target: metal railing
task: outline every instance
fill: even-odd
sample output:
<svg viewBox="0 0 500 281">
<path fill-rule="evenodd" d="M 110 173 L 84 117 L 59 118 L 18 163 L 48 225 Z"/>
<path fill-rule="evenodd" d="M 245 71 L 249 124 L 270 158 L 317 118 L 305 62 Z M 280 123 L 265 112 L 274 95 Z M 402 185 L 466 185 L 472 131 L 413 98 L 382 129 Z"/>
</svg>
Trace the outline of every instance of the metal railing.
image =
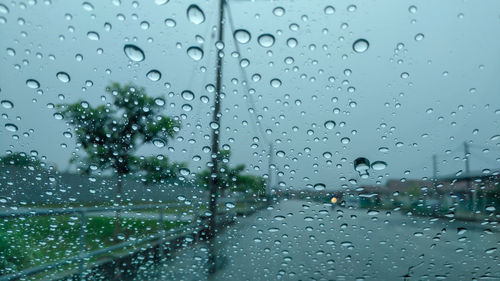
<svg viewBox="0 0 500 281">
<path fill-rule="evenodd" d="M 24 217 L 65 215 L 76 214 L 80 215 L 79 255 L 56 261 L 51 263 L 29 268 L 18 272 L 2 276 L 0 276 L 0 281 L 5 281 L 14 280 L 39 273 L 75 262 L 79 262 L 79 267 L 78 271 L 80 275 L 83 275 L 86 269 L 88 260 L 93 257 L 111 252 L 128 247 L 153 241 L 160 240 L 160 252 L 163 253 L 163 246 L 167 232 L 165 228 L 165 218 L 164 211 L 167 209 L 174 209 L 180 207 L 186 207 L 186 204 L 165 204 L 161 205 L 149 205 L 110 207 L 80 208 L 54 209 L 48 209 L 34 208 L 27 210 L 15 210 L 7 212 L 0 212 L 0 219 Z M 161 227 L 160 233 L 150 236 L 146 238 L 123 242 L 112 246 L 88 252 L 86 249 L 86 227 L 87 213 L 136 211 L 158 209 L 158 220 Z M 192 223 L 186 226 L 180 228 L 174 229 L 168 233 L 174 238 L 181 233 L 191 232 L 196 230 L 196 221 L 197 213 L 193 213 L 194 219 Z M 180 214 L 176 214 L 176 218 L 180 219 Z"/>
</svg>

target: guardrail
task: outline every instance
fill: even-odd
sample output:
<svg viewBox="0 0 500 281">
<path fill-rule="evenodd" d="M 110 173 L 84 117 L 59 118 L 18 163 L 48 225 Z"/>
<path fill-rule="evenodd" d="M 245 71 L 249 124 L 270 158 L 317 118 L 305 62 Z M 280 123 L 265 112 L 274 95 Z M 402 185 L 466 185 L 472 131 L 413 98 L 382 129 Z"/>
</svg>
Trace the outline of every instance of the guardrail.
<svg viewBox="0 0 500 281">
<path fill-rule="evenodd" d="M 163 252 L 163 248 L 164 240 L 167 234 L 164 222 L 164 210 L 175 208 L 188 206 L 184 204 L 166 205 L 146 205 L 134 206 L 112 207 L 80 208 L 54 209 L 42 209 L 38 208 L 34 209 L 4 212 L 0 212 L 0 218 L 13 218 L 22 217 L 45 216 L 76 214 L 80 215 L 80 220 L 79 255 L 68 258 L 51 263 L 26 269 L 9 275 L 0 276 L 0 281 L 9 281 L 36 274 L 47 270 L 56 268 L 66 264 L 70 264 L 74 262 L 79 262 L 79 274 L 83 275 L 86 269 L 88 259 L 100 255 L 131 246 L 142 244 L 152 241 L 161 240 L 160 247 L 160 252 Z M 158 218 L 161 228 L 161 232 L 153 236 L 137 240 L 124 242 L 108 247 L 88 252 L 86 250 L 86 218 L 88 213 L 109 212 L 137 211 L 144 210 L 150 210 L 155 209 L 159 210 Z M 168 234 L 177 234 L 196 229 L 196 218 L 194 222 L 184 227 L 175 229 Z M 198 214 L 194 214 L 195 219 Z"/>
</svg>

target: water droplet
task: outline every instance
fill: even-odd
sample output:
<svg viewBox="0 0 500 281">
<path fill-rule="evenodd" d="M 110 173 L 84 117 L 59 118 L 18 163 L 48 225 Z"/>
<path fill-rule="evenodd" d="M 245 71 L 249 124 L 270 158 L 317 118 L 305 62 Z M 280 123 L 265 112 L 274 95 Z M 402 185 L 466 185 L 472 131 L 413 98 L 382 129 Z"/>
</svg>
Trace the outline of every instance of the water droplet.
<svg viewBox="0 0 500 281">
<path fill-rule="evenodd" d="M 277 7 L 273 9 L 273 14 L 276 16 L 280 17 L 284 15 L 285 15 L 286 12 L 284 8 L 282 7 Z"/>
<path fill-rule="evenodd" d="M 226 202 L 225 204 L 226 208 L 231 209 L 236 207 L 236 205 L 232 202 Z"/>
<path fill-rule="evenodd" d="M 354 169 L 358 172 L 364 172 L 370 168 L 370 164 L 369 160 L 363 157 L 358 157 L 360 158 L 355 159 L 354 164 Z"/>
<path fill-rule="evenodd" d="M 179 171 L 182 176 L 187 176 L 191 173 L 189 169 L 185 168 L 181 168 Z"/>
<path fill-rule="evenodd" d="M 466 228 L 460 227 L 458 228 L 457 229 L 457 234 L 459 235 L 463 235 L 467 230 Z"/>
<path fill-rule="evenodd" d="M 181 95 L 182 98 L 187 101 L 192 101 L 195 97 L 194 93 L 188 90 L 186 90 L 182 92 Z"/>
<path fill-rule="evenodd" d="M 291 48 L 295 48 L 298 44 L 298 41 L 294 38 L 289 38 L 287 41 L 287 46 Z"/>
<path fill-rule="evenodd" d="M 369 42 L 367 40 L 363 39 L 359 39 L 354 42 L 352 47 L 354 51 L 358 53 L 362 53 L 368 50 L 369 46 Z"/>
<path fill-rule="evenodd" d="M 189 104 L 183 104 L 182 106 L 182 110 L 188 112 L 192 111 L 192 106 Z"/>
<path fill-rule="evenodd" d="M 9 109 L 10 109 L 14 107 L 14 105 L 11 101 L 7 100 L 2 100 L 0 103 L 4 108 Z"/>
<path fill-rule="evenodd" d="M 171 27 L 175 27 L 176 25 L 176 21 L 174 19 L 168 18 L 164 21 L 164 22 L 166 26 Z"/>
<path fill-rule="evenodd" d="M 56 76 L 59 80 L 60 81 L 64 83 L 66 83 L 70 82 L 71 79 L 70 78 L 69 74 L 68 74 L 65 72 L 58 72 L 56 75 Z"/>
<path fill-rule="evenodd" d="M 1 3 L 0 4 L 0 13 L 7 14 L 9 13 L 9 11 L 8 7 Z"/>
<path fill-rule="evenodd" d="M 251 39 L 251 35 L 247 30 L 241 29 L 239 29 L 235 31 L 233 35 L 235 39 L 239 43 L 244 44 L 248 43 Z"/>
<path fill-rule="evenodd" d="M 282 83 L 281 80 L 274 78 L 276 79 L 272 79 L 270 82 L 270 85 L 275 88 L 276 88 L 280 87 Z"/>
<path fill-rule="evenodd" d="M 94 10 L 94 6 L 90 3 L 88 2 L 84 2 L 83 1 L 82 6 L 85 11 L 90 11 Z"/>
<path fill-rule="evenodd" d="M 326 185 L 322 183 L 319 183 L 315 184 L 313 188 L 317 191 L 321 191 L 326 189 Z"/>
<path fill-rule="evenodd" d="M 14 124 L 10 123 L 6 123 L 8 124 L 5 124 L 5 129 L 10 132 L 14 132 L 18 131 L 18 127 Z"/>
<path fill-rule="evenodd" d="M 127 43 L 124 47 L 124 52 L 129 59 L 135 62 L 139 62 L 144 60 L 145 58 L 144 52 L 138 47 L 134 45 L 128 44 Z"/>
<path fill-rule="evenodd" d="M 327 6 L 324 8 L 324 12 L 326 15 L 330 15 L 335 13 L 335 8 L 332 6 Z"/>
<path fill-rule="evenodd" d="M 382 161 L 376 161 L 371 164 L 371 168 L 374 170 L 384 170 L 387 166 L 386 162 Z"/>
<path fill-rule="evenodd" d="M 154 138 L 153 143 L 156 147 L 161 148 L 165 146 L 167 144 L 161 139 L 155 139 Z"/>
<path fill-rule="evenodd" d="M 40 85 L 38 81 L 33 79 L 28 79 L 26 82 L 26 84 L 29 88 L 36 89 L 40 87 Z"/>
<path fill-rule="evenodd" d="M 344 137 L 341 139 L 341 143 L 344 144 L 346 144 L 350 143 L 350 139 L 348 137 Z"/>
<path fill-rule="evenodd" d="M 169 2 L 169 0 L 155 0 L 155 4 L 160 6 L 165 4 Z"/>
<path fill-rule="evenodd" d="M 500 139 L 500 135 L 495 135 L 490 138 L 491 141 L 495 141 Z"/>
<path fill-rule="evenodd" d="M 205 16 L 202 10 L 196 5 L 193 4 L 189 6 L 187 10 L 187 16 L 190 22 L 194 23 L 195 24 L 200 24 L 204 22 L 205 20 Z"/>
<path fill-rule="evenodd" d="M 258 37 L 258 43 L 263 47 L 268 48 L 274 45 L 275 39 L 273 35 L 269 34 L 263 34 Z"/>
<path fill-rule="evenodd" d="M 280 150 L 276 152 L 276 155 L 279 157 L 285 157 L 286 153 L 284 151 Z"/>
<path fill-rule="evenodd" d="M 100 39 L 100 37 L 98 33 L 93 31 L 91 31 L 87 33 L 87 37 L 91 40 L 96 41 Z"/>
<path fill-rule="evenodd" d="M 415 14 L 417 11 L 417 7 L 413 5 L 411 6 L 410 6 L 408 10 L 409 10 L 410 13 Z"/>
<path fill-rule="evenodd" d="M 204 54 L 203 50 L 201 48 L 192 46 L 194 47 L 188 47 L 187 52 L 188 56 L 192 58 L 193 60 L 198 61 L 202 59 Z"/>
<path fill-rule="evenodd" d="M 156 104 L 160 106 L 164 106 L 165 104 L 165 100 L 161 98 L 156 98 L 155 101 Z"/>
<path fill-rule="evenodd" d="M 332 158 L 332 153 L 328 152 L 324 152 L 323 155 L 324 158 L 328 159 Z"/>
<path fill-rule="evenodd" d="M 324 127 L 329 130 L 333 129 L 334 127 L 335 129 L 336 123 L 334 121 L 330 120 L 329 120 L 324 123 Z"/>
<path fill-rule="evenodd" d="M 370 216 L 375 216 L 379 214 L 379 211 L 375 210 L 368 210 L 367 214 Z"/>
<path fill-rule="evenodd" d="M 160 80 L 162 75 L 161 75 L 160 71 L 153 69 L 154 70 L 150 70 L 146 75 L 146 77 L 150 80 L 155 82 L 156 81 Z"/>
<path fill-rule="evenodd" d="M 415 39 L 416 41 L 420 41 L 424 39 L 424 35 L 421 33 L 419 33 L 415 35 Z"/>
<path fill-rule="evenodd" d="M 61 120 L 65 117 L 60 113 L 54 113 L 53 116 L 56 120 Z"/>
<path fill-rule="evenodd" d="M 274 217 L 274 220 L 281 221 L 285 220 L 285 216 L 279 215 L 278 215 Z"/>
</svg>

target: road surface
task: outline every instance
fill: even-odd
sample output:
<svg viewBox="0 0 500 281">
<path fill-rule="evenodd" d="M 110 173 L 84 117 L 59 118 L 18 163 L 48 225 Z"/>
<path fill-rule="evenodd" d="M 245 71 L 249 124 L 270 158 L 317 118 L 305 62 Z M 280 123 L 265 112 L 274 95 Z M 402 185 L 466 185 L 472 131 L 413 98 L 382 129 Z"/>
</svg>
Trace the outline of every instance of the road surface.
<svg viewBox="0 0 500 281">
<path fill-rule="evenodd" d="M 208 274 L 207 260 L 209 249 L 205 243 L 197 243 L 171 254 L 166 262 L 143 266 L 134 280 L 341 280 L 500 280 L 500 233 L 497 225 L 466 222 L 450 222 L 445 220 L 410 216 L 395 212 L 340 208 L 332 209 L 321 204 L 303 201 L 282 201 L 267 209 L 260 211 L 246 218 L 241 218 L 237 224 L 232 226 L 218 236 L 216 248 L 217 256 L 217 271 L 213 274 Z"/>
</svg>

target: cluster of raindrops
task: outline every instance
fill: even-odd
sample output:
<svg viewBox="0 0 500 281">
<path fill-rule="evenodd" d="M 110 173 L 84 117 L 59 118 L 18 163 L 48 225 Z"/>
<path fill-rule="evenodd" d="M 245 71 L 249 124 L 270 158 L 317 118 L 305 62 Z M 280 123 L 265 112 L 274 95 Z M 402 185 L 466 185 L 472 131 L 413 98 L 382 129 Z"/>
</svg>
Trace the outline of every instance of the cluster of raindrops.
<svg viewBox="0 0 500 281">
<path fill-rule="evenodd" d="M 368 178 L 369 176 L 369 172 L 368 172 L 370 168 L 376 171 L 384 170 L 387 166 L 387 163 L 379 160 L 374 162 L 370 164 L 370 162 L 367 158 L 363 157 L 359 157 L 354 160 L 354 170 L 360 174 L 358 175 L 362 178 Z"/>
</svg>

